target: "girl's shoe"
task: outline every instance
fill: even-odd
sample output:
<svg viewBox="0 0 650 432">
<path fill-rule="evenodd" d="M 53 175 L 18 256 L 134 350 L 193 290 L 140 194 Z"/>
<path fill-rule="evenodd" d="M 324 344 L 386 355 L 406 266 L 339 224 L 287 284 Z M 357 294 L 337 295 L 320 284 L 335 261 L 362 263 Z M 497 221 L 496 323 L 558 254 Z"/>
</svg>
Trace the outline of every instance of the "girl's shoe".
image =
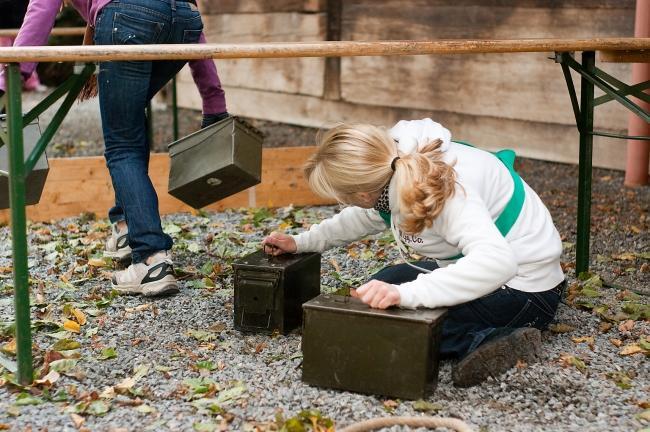
<svg viewBox="0 0 650 432">
<path fill-rule="evenodd" d="M 488 341 L 481 345 L 457 363 L 452 371 L 452 380 L 457 387 L 468 387 L 480 384 L 490 377 L 496 378 L 522 361 L 529 364 L 537 361 L 540 355 L 541 343 L 541 331 L 535 328 L 517 328 L 508 334 Z"/>
<path fill-rule="evenodd" d="M 118 229 L 118 224 L 114 223 L 112 226 L 112 232 L 105 246 L 104 256 L 110 258 L 120 261 L 127 261 L 131 260 L 132 251 L 129 245 L 128 234 L 128 227 L 126 227 L 121 230 Z"/>
<path fill-rule="evenodd" d="M 123 294 L 151 296 L 169 295 L 179 292 L 177 281 L 175 277 L 170 253 L 167 251 L 159 251 L 150 258 L 151 264 L 144 263 L 132 264 L 126 269 L 114 273 L 112 279 L 112 288 Z"/>
</svg>

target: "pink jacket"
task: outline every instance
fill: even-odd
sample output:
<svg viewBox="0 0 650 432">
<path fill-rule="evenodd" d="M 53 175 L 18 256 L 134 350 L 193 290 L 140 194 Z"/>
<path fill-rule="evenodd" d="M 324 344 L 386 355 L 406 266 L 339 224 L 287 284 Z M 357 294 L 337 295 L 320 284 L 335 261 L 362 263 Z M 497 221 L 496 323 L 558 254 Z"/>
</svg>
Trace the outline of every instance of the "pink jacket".
<svg viewBox="0 0 650 432">
<path fill-rule="evenodd" d="M 14 42 L 14 46 L 42 46 L 46 45 L 57 15 L 64 0 L 31 0 L 22 26 Z M 225 95 L 218 76 L 216 67 L 212 59 L 190 61 L 189 63 L 193 77 L 203 100 L 203 113 L 208 114 L 218 114 L 226 111 Z M 72 0 L 72 4 L 84 19 L 94 25 L 99 11 L 112 0 Z M 21 71 L 24 77 L 29 77 L 36 67 L 36 63 L 21 63 Z M 4 74 L 0 74 L 0 89 L 6 89 Z M 202 33 L 199 43 L 203 43 L 207 41 Z"/>
</svg>

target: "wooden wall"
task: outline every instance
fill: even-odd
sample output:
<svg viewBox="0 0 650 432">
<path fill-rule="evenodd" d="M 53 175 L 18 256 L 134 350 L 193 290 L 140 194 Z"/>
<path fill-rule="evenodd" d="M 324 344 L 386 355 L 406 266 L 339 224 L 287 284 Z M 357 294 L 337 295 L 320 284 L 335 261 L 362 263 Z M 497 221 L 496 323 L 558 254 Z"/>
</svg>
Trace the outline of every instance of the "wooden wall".
<svg viewBox="0 0 650 432">
<path fill-rule="evenodd" d="M 578 137 L 567 91 L 560 67 L 548 58 L 552 53 L 386 57 L 354 57 L 335 59 L 220 60 L 217 64 L 227 94 L 229 111 L 239 115 L 315 127 L 325 127 L 335 122 L 353 120 L 389 125 L 402 118 L 432 117 L 449 127 L 456 138 L 469 140 L 485 148 L 513 147 L 526 156 L 565 162 L 576 162 Z M 522 0 L 517 2 L 501 0 L 306 0 L 243 1 L 203 0 L 203 8 L 206 36 L 210 42 L 357 40 L 480 38 L 491 39 L 568 37 L 576 38 L 633 36 L 635 0 Z M 623 168 L 625 160 L 624 141 L 595 138 L 594 164 L 605 167 Z M 596 109 L 596 128 L 622 132 L 627 126 L 627 111 L 611 102 Z M 200 99 L 189 74 L 184 70 L 179 81 L 179 104 L 186 107 L 201 108 Z M 598 64 L 605 70 L 628 82 L 631 66 L 622 64 Z M 286 143 L 290 145 L 308 145 L 313 143 Z"/>
</svg>

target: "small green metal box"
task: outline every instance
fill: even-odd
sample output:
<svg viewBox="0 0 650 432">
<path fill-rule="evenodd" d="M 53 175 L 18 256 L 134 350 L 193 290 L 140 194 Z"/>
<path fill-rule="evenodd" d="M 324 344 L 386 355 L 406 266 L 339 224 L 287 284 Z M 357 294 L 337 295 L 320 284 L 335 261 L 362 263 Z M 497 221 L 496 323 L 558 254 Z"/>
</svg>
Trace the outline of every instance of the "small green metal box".
<svg viewBox="0 0 650 432">
<path fill-rule="evenodd" d="M 25 183 L 26 199 L 26 204 L 31 205 L 39 202 L 49 170 L 49 166 L 46 156 L 44 152 L 39 159 L 31 172 L 27 175 Z M 0 209 L 6 209 L 10 208 L 9 186 L 9 167 L 8 144 L 1 141 L 2 145 L 0 147 Z M 23 128 L 23 144 L 25 160 L 27 159 L 36 145 L 41 135 L 40 127 L 37 119 Z M 7 133 L 6 115 L 0 115 L 0 126 L 5 133 Z"/>
<path fill-rule="evenodd" d="M 302 324 L 302 304 L 320 294 L 320 253 L 289 254 L 273 257 L 259 250 L 233 263 L 234 275 L 234 328 L 243 331 L 269 333 L 276 331 L 286 334 Z"/>
<path fill-rule="evenodd" d="M 171 160 L 168 189 L 168 193 L 194 208 L 200 208 L 220 200 L 259 183 L 261 179 L 262 151 L 263 134 L 237 117 L 229 117 L 223 120 L 170 144 L 169 152 Z"/>
<path fill-rule="evenodd" d="M 323 294 L 303 305 L 304 314 L 302 342 L 303 362 L 302 380 L 311 385 L 409 399 L 419 399 L 436 389 L 438 375 L 438 354 L 445 309 L 411 310 L 392 308 L 386 310 L 372 309 L 356 298 Z"/>
</svg>

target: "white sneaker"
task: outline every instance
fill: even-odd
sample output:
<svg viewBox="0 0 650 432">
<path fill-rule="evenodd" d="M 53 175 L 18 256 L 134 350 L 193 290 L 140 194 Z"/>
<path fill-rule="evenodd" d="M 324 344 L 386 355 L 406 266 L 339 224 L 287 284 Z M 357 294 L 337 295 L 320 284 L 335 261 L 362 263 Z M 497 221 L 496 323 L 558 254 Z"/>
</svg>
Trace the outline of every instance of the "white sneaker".
<svg viewBox="0 0 650 432">
<path fill-rule="evenodd" d="M 174 275 L 173 265 L 170 252 L 164 251 L 160 251 L 153 255 L 151 264 L 142 263 L 132 264 L 126 269 L 114 273 L 112 279 L 112 288 L 123 294 L 140 294 L 146 296 L 153 296 L 174 294 L 179 291 L 177 281 Z"/>
<path fill-rule="evenodd" d="M 109 258 L 116 259 L 119 261 L 127 261 L 131 259 L 132 250 L 129 245 L 128 234 L 128 227 L 126 227 L 121 230 L 118 229 L 118 224 L 114 223 L 112 226 L 112 231 L 111 235 L 108 239 L 105 247 L 104 256 Z"/>
</svg>

